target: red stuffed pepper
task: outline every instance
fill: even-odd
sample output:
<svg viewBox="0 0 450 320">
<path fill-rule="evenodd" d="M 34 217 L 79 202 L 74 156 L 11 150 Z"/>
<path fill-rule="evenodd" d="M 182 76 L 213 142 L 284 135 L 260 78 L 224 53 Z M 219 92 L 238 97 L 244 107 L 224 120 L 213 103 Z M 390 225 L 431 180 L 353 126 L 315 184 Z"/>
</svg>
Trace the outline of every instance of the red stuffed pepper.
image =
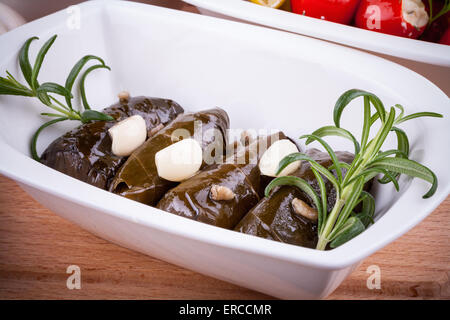
<svg viewBox="0 0 450 320">
<path fill-rule="evenodd" d="M 356 14 L 355 23 L 357 27 L 379 32 L 407 38 L 417 39 L 423 33 L 427 26 L 429 18 L 424 3 L 420 0 L 362 0 Z"/>
<path fill-rule="evenodd" d="M 441 44 L 450 45 L 450 28 L 447 28 L 446 32 L 445 32 L 440 41 Z"/>
<path fill-rule="evenodd" d="M 352 21 L 355 12 L 360 0 L 291 0 L 291 4 L 292 10 L 295 13 L 339 23 L 346 24 L 350 24 Z"/>
</svg>

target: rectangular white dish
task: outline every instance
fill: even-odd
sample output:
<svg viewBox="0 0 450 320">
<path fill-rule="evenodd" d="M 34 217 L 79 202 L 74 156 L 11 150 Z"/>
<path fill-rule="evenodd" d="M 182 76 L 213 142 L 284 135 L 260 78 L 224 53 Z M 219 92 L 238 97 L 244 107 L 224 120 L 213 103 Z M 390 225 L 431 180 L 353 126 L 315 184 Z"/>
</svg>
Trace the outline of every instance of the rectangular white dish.
<svg viewBox="0 0 450 320">
<path fill-rule="evenodd" d="M 87 92 L 91 105 L 101 109 L 115 102 L 117 92 L 126 89 L 132 94 L 171 98 L 188 110 L 199 110 L 220 105 L 229 113 L 232 128 L 278 128 L 295 137 L 331 122 L 334 103 L 342 92 L 355 87 L 374 92 L 388 105 L 400 102 L 409 113 L 425 110 L 444 113 L 445 119 L 420 119 L 404 126 L 410 137 L 412 149 L 411 157 L 432 168 L 439 178 L 439 187 L 433 198 L 426 200 L 421 198 L 429 186 L 420 180 L 401 179 L 401 193 L 392 193 L 392 186 L 383 186 L 377 197 L 377 221 L 365 232 L 339 248 L 326 252 L 288 245 L 218 228 L 172 215 L 99 189 L 62 174 L 31 159 L 28 150 L 29 138 L 44 119 L 38 114 L 44 110 L 37 101 L 20 97 L 0 96 L 0 111 L 7 116 L 0 117 L 0 172 L 14 179 L 38 201 L 59 215 L 110 241 L 181 266 L 280 298 L 322 298 L 331 293 L 362 260 L 415 226 L 446 198 L 450 189 L 450 173 L 447 168 L 450 140 L 450 99 L 433 84 L 410 70 L 371 55 L 318 40 L 253 26 L 146 5 L 119 1 L 92 1 L 80 5 L 81 19 L 80 29 L 67 29 L 68 12 L 62 11 L 23 26 L 0 37 L 0 71 L 8 70 L 15 75 L 20 74 L 16 55 L 25 40 L 33 35 L 40 36 L 40 44 L 55 33 L 59 35 L 43 65 L 39 80 L 62 82 L 76 60 L 87 53 L 102 56 L 113 71 L 93 73 L 88 81 Z M 42 133 L 37 150 L 42 151 L 50 142 L 76 124 L 65 123 Z M 344 127 L 357 132 L 360 126 L 358 106 L 356 101 L 351 111 L 344 115 Z M 38 46 L 34 43 L 31 52 L 35 53 Z M 337 149 L 349 146 L 336 144 Z"/>
<path fill-rule="evenodd" d="M 182 0 L 200 8 L 221 14 L 256 23 L 313 37 L 379 53 L 412 60 L 441 66 L 450 67 L 450 46 L 404 38 L 366 30 L 354 27 L 309 17 L 281 10 L 274 10 L 274 9 L 254 4 L 245 0 Z"/>
</svg>

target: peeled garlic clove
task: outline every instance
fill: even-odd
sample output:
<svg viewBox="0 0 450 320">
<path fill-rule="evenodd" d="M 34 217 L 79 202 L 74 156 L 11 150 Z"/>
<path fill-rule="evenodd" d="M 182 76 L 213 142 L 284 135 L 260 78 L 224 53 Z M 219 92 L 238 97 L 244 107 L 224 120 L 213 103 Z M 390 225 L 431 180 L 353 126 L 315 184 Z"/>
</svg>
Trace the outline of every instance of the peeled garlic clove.
<svg viewBox="0 0 450 320">
<path fill-rule="evenodd" d="M 112 152 L 117 156 L 128 156 L 141 145 L 145 142 L 147 134 L 147 130 L 145 121 L 142 116 L 138 115 L 134 115 L 123 120 L 119 122 L 112 127 L 108 131 L 112 140 Z"/>
<path fill-rule="evenodd" d="M 288 155 L 299 151 L 297 147 L 294 143 L 287 139 L 283 139 L 275 142 L 264 152 L 260 160 L 259 165 L 260 170 L 262 174 L 267 176 L 276 177 L 276 173 L 280 162 L 284 157 Z M 300 164 L 299 160 L 288 165 L 278 176 L 285 176 L 290 174 L 299 168 Z"/>
<path fill-rule="evenodd" d="M 202 149 L 199 143 L 195 139 L 188 138 L 175 143 L 159 151 L 155 155 L 155 162 L 158 174 L 162 178 L 171 181 L 180 182 L 192 176 L 200 169 L 202 162 Z"/>
</svg>

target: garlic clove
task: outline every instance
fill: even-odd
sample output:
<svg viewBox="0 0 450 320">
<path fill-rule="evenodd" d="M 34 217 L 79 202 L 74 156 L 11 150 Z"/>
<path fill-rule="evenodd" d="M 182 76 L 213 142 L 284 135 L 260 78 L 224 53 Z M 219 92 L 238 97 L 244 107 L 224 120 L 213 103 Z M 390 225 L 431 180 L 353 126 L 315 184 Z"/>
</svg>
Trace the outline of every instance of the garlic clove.
<svg viewBox="0 0 450 320">
<path fill-rule="evenodd" d="M 288 155 L 299 151 L 297 147 L 294 143 L 287 139 L 283 139 L 275 142 L 264 152 L 260 160 L 259 165 L 260 170 L 261 174 L 272 177 L 277 177 L 276 172 L 278 168 L 280 162 L 284 157 Z M 285 176 L 290 174 L 299 168 L 300 164 L 299 160 L 288 165 L 278 176 Z"/>
<path fill-rule="evenodd" d="M 119 122 L 109 129 L 108 131 L 112 140 L 112 152 L 117 156 L 128 156 L 141 145 L 145 142 L 147 135 L 147 130 L 145 121 L 142 116 L 138 115 L 134 115 L 123 120 Z"/>
<path fill-rule="evenodd" d="M 195 139 L 188 138 L 177 142 L 159 151 L 155 155 L 155 162 L 158 174 L 162 178 L 171 181 L 180 182 L 194 175 L 200 168 L 202 163 L 203 153 L 201 146 Z"/>
</svg>

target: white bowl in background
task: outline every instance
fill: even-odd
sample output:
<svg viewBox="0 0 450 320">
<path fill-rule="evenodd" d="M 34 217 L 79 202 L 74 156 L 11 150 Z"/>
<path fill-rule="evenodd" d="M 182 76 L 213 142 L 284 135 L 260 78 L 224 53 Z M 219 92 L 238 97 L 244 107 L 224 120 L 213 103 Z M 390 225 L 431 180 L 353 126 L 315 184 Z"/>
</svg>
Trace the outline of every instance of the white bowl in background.
<svg viewBox="0 0 450 320">
<path fill-rule="evenodd" d="M 201 14 L 222 18 L 245 21 L 316 38 L 360 49 L 391 60 L 415 71 L 432 81 L 448 95 L 450 95 L 450 46 L 394 36 L 371 31 L 300 15 L 285 11 L 265 7 L 251 3 L 245 0 L 182 0 L 196 6 Z"/>
<path fill-rule="evenodd" d="M 52 211 L 97 235 L 118 244 L 199 272 L 280 298 L 322 298 L 331 293 L 362 260 L 408 231 L 435 209 L 448 195 L 450 188 L 450 173 L 448 169 L 450 130 L 449 116 L 450 102 L 446 95 L 425 78 L 399 65 L 365 53 L 314 39 L 259 27 L 136 3 L 117 1 L 90 1 L 80 5 L 81 19 L 80 29 L 69 29 L 66 24 L 69 12 L 62 11 L 27 24 L 0 36 L 0 70 L 8 69 L 14 76 L 20 74 L 16 54 L 27 38 L 36 35 L 40 37 L 39 46 L 54 33 L 59 35 L 43 64 L 39 80 L 62 83 L 74 63 L 86 53 L 102 56 L 113 71 L 94 72 L 87 81 L 87 93 L 91 105 L 100 109 L 115 102 L 117 93 L 126 88 L 133 95 L 167 97 L 179 102 L 186 110 L 199 110 L 220 105 L 230 114 L 232 128 L 278 128 L 295 137 L 332 122 L 332 109 L 338 96 L 346 90 L 355 87 L 375 92 L 386 104 L 401 103 L 409 113 L 425 110 L 445 113 L 445 119 L 421 119 L 404 125 L 410 136 L 413 158 L 432 168 L 439 178 L 440 185 L 433 198 L 424 201 L 421 197 L 428 189 L 429 185 L 417 179 L 402 179 L 402 191 L 396 194 L 391 186 L 383 186 L 377 197 L 377 221 L 368 230 L 339 248 L 326 252 L 285 244 L 227 230 L 185 219 L 99 189 L 53 170 L 31 159 L 28 150 L 29 138 L 45 119 L 38 114 L 46 109 L 35 99 L 0 95 L 0 172 L 15 180 L 34 198 Z M 45 130 L 39 140 L 38 148 L 41 152 L 50 142 L 76 124 L 64 123 Z M 360 101 L 355 101 L 344 114 L 344 127 L 357 131 L 360 126 L 361 112 Z M 39 45 L 33 42 L 30 52 L 35 55 Z M 336 148 L 349 148 L 344 143 Z"/>
</svg>

